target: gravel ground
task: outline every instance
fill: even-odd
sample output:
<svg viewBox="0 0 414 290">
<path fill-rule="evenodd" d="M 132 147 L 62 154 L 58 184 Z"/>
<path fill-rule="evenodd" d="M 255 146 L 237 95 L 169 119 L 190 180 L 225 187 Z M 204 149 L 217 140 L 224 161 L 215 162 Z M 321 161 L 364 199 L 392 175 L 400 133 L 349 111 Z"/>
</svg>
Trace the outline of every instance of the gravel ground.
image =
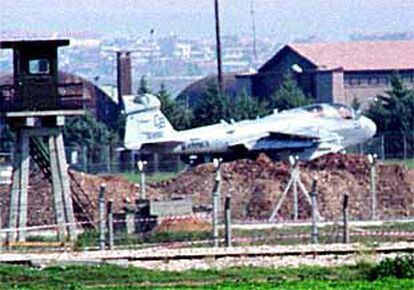
<svg viewBox="0 0 414 290">
<path fill-rule="evenodd" d="M 0 262 L 9 263 L 29 263 L 38 265 L 42 267 L 58 264 L 87 264 L 114 263 L 126 266 L 131 265 L 144 268 L 173 271 L 182 271 L 190 269 L 220 269 L 228 267 L 248 266 L 261 267 L 294 267 L 302 265 L 316 265 L 325 266 L 352 265 L 362 261 L 368 261 L 375 262 L 384 258 L 384 254 L 378 254 L 379 251 L 407 252 L 413 249 L 414 243 L 399 242 L 401 243 L 384 243 L 372 248 L 357 244 L 304 245 L 286 246 L 235 247 L 229 248 L 187 248 L 171 249 L 162 247 L 137 250 L 123 250 L 55 253 L 0 253 Z"/>
<path fill-rule="evenodd" d="M 343 255 L 339 256 L 333 255 L 315 256 L 304 256 L 266 257 L 221 258 L 217 259 L 189 260 L 152 261 L 147 261 L 131 262 L 130 265 L 142 268 L 166 271 L 182 271 L 194 269 L 200 270 L 215 269 L 219 270 L 224 268 L 248 266 L 249 267 L 298 267 L 303 265 L 332 267 L 333 266 L 354 265 L 362 261 L 377 262 L 387 257 L 395 257 L 396 254 L 381 254 L 377 255 L 364 256 L 358 255 Z"/>
</svg>

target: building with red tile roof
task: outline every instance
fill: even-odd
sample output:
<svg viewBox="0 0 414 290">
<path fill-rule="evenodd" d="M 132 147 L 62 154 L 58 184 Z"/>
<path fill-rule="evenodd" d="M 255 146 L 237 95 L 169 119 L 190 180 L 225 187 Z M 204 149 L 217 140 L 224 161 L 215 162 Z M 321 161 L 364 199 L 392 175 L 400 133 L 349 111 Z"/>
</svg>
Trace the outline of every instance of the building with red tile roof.
<svg viewBox="0 0 414 290">
<path fill-rule="evenodd" d="M 414 41 L 362 41 L 360 42 L 327 42 L 323 43 L 289 44 L 285 46 L 260 68 L 252 85 L 253 94 L 259 96 L 266 97 L 276 89 L 283 75 L 290 72 L 294 75 L 302 89 L 309 95 L 313 96 L 317 102 L 339 102 L 351 104 L 354 100 L 362 101 L 375 97 L 390 88 L 390 79 L 393 74 L 399 74 L 409 87 L 413 87 L 414 81 Z"/>
<path fill-rule="evenodd" d="M 236 95 L 244 90 L 256 98 L 267 99 L 276 91 L 283 81 L 284 75 L 291 74 L 305 93 L 313 98 L 315 102 L 342 103 L 350 104 L 355 100 L 362 102 L 383 94 L 390 88 L 390 80 L 393 74 L 398 74 L 408 87 L 414 88 L 414 41 L 361 41 L 359 42 L 295 43 L 285 45 L 255 73 L 243 74 L 234 73 L 228 74 L 225 84 L 225 90 L 230 95 Z M 215 79 L 211 76 L 187 87 L 178 97 L 193 100 L 202 97 L 206 86 L 201 85 Z"/>
</svg>

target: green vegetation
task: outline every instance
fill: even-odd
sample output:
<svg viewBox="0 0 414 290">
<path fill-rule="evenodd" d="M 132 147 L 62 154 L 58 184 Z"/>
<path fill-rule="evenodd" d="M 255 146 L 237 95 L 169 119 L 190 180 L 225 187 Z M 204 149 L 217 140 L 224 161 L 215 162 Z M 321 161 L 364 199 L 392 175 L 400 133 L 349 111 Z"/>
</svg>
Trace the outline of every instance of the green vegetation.
<svg viewBox="0 0 414 290">
<path fill-rule="evenodd" d="M 228 121 L 233 120 L 238 121 L 246 119 L 252 119 L 258 116 L 262 116 L 270 112 L 271 110 L 265 106 L 265 104 L 253 98 L 246 93 L 246 91 L 242 91 L 239 95 L 235 96 L 224 95 L 220 96 L 216 86 L 213 82 L 207 88 L 205 95 L 196 103 L 192 109 L 193 111 L 193 115 L 197 118 L 192 118 L 191 127 L 195 127 L 218 123 L 222 120 Z"/>
<path fill-rule="evenodd" d="M 291 75 L 287 73 L 284 77 L 283 82 L 279 89 L 274 93 L 269 102 L 269 109 L 275 108 L 279 110 L 285 110 L 310 104 L 311 99 L 306 96 Z"/>
<path fill-rule="evenodd" d="M 159 182 L 168 180 L 177 176 L 179 174 L 176 172 L 157 172 L 159 173 L 147 174 L 146 175 L 146 181 L 149 182 Z M 141 178 L 139 173 L 133 172 L 127 172 L 122 174 L 122 176 L 131 182 L 135 183 L 139 183 Z"/>
<path fill-rule="evenodd" d="M 366 263 L 360 263 L 355 266 L 331 267 L 314 267 L 304 266 L 297 268 L 258 268 L 250 267 L 232 268 L 220 270 L 195 270 L 180 272 L 152 271 L 133 267 L 124 268 L 112 265 L 53 267 L 41 270 L 20 266 L 0 265 L 0 289 L 126 289 L 188 289 L 192 288 L 205 289 L 337 289 L 412 289 L 413 283 L 412 276 L 413 264 L 405 261 L 413 261 L 412 255 L 391 260 L 387 260 L 377 265 Z M 404 267 L 395 266 L 404 263 Z M 393 271 L 397 268 L 399 272 Z"/>
<path fill-rule="evenodd" d="M 158 93 L 156 94 L 159 99 L 161 103 L 161 110 L 165 115 L 166 117 L 171 123 L 176 130 L 180 130 L 188 128 L 191 126 L 191 122 L 193 118 L 193 112 L 187 108 L 183 102 L 173 100 L 170 94 L 166 89 L 164 85 L 162 84 Z"/>
<path fill-rule="evenodd" d="M 87 149 L 87 159 L 87 163 L 91 163 L 106 164 L 107 158 L 109 158 L 108 151 L 108 147 L 115 148 L 119 140 L 119 136 L 116 130 L 111 130 L 104 124 L 98 121 L 89 113 L 83 116 L 79 116 L 68 118 L 64 130 L 64 135 L 65 143 L 67 146 Z"/>
<path fill-rule="evenodd" d="M 414 169 L 414 159 L 409 159 L 411 160 L 405 160 L 404 163 L 407 167 L 407 168 L 412 169 Z"/>
<path fill-rule="evenodd" d="M 138 95 L 146 94 L 151 93 L 151 89 L 145 76 L 142 76 L 140 80 L 140 83 L 137 92 Z"/>
<path fill-rule="evenodd" d="M 387 164 L 402 164 L 406 166 L 407 166 L 408 169 L 414 169 L 414 159 L 401 160 L 399 159 L 386 159 L 384 162 Z"/>
<path fill-rule="evenodd" d="M 414 255 L 409 256 L 401 256 L 393 259 L 388 258 L 382 261 L 377 265 L 373 267 L 370 273 L 370 277 L 372 280 L 379 279 L 385 277 L 390 277 L 403 278 L 414 279 L 414 259 Z"/>
<path fill-rule="evenodd" d="M 280 229 L 276 228 L 270 229 L 259 229 L 249 230 L 233 229 L 233 237 L 253 238 L 253 242 L 234 243 L 237 245 L 264 245 L 275 244 L 282 245 L 305 244 L 310 242 L 311 226 L 294 226 L 292 227 L 285 227 Z M 342 227 L 340 224 L 334 225 L 319 227 L 318 231 L 319 233 L 319 243 L 326 244 L 342 242 L 343 236 Z M 357 226 L 358 230 L 362 231 L 385 232 L 405 231 L 410 232 L 414 232 L 414 222 L 396 223 L 390 223 L 392 222 L 377 226 Z M 393 242 L 406 241 L 408 237 L 388 236 L 351 236 L 351 241 L 371 245 L 374 243 L 385 242 Z M 355 227 L 351 226 L 349 231 L 352 233 Z M 304 235 L 300 238 L 296 237 L 295 235 Z"/>
<path fill-rule="evenodd" d="M 251 97 L 244 89 L 239 95 L 233 96 L 226 95 L 220 96 L 215 83 L 211 83 L 207 88 L 205 93 L 201 99 L 196 102 L 193 108 L 193 115 L 198 117 L 192 120 L 191 127 L 202 126 L 219 122 L 223 119 L 228 121 L 232 119 L 236 121 L 247 119 L 251 119 L 271 113 L 274 109 L 283 110 L 289 109 L 305 105 L 310 103 L 310 99 L 306 97 L 291 75 L 286 75 L 279 89 L 273 94 L 269 100 L 259 100 Z"/>
<path fill-rule="evenodd" d="M 410 157 L 414 149 L 413 147 L 414 117 L 414 90 L 410 89 L 405 85 L 400 76 L 394 75 L 391 80 L 391 90 L 387 91 L 384 96 L 378 96 L 377 101 L 372 104 L 367 113 L 368 116 L 376 123 L 378 130 L 378 134 L 384 135 L 385 151 L 391 153 L 407 152 Z"/>
<path fill-rule="evenodd" d="M 115 235 L 115 246 L 127 246 L 130 248 L 137 248 L 148 247 L 148 244 L 183 242 L 205 241 L 211 236 L 210 232 L 206 231 L 152 231 L 154 232 L 137 235 L 129 235 L 124 232 L 117 232 Z M 88 230 L 79 235 L 75 244 L 75 249 L 80 250 L 91 248 L 95 248 L 99 246 L 99 234 L 97 230 Z"/>
<path fill-rule="evenodd" d="M 309 244 L 311 228 L 310 226 L 296 226 L 283 228 L 243 230 L 239 229 L 233 229 L 234 246 L 260 245 L 286 245 Z M 207 229 L 192 230 L 190 231 L 165 229 L 161 232 L 155 231 L 140 235 L 128 235 L 122 232 L 115 233 L 115 245 L 120 246 L 147 247 L 151 244 L 163 243 L 184 242 L 205 241 L 210 238 L 210 233 Z M 339 224 L 334 226 L 325 226 L 319 228 L 319 244 L 325 244 L 340 243 L 343 239 L 342 227 Z M 399 231 L 414 232 L 414 222 L 408 222 L 406 223 L 386 223 L 380 226 L 358 226 L 358 230 L 378 232 L 397 232 Z M 360 236 L 351 236 L 351 242 L 360 243 L 368 247 L 381 242 L 399 242 L 406 241 L 408 237 L 388 236 Z M 89 230 L 79 235 L 75 245 L 76 249 L 82 250 L 86 248 L 98 246 L 98 232 L 94 230 Z M 193 247 L 205 246 L 205 243 L 193 243 Z M 237 238 L 251 238 L 251 241 L 248 240 L 238 241 Z M 220 236 L 224 237 L 223 229 L 219 229 Z M 302 235 L 301 239 L 295 235 Z M 353 228 L 351 227 L 351 234 Z"/>
<path fill-rule="evenodd" d="M 374 103 L 369 109 L 368 114 L 376 123 L 378 127 L 378 131 L 382 133 L 387 133 L 389 132 L 411 135 L 414 129 L 414 90 L 408 89 L 402 80 L 398 75 L 394 75 L 391 80 L 391 90 L 387 91 L 385 96 L 378 96 L 378 101 Z"/>
</svg>

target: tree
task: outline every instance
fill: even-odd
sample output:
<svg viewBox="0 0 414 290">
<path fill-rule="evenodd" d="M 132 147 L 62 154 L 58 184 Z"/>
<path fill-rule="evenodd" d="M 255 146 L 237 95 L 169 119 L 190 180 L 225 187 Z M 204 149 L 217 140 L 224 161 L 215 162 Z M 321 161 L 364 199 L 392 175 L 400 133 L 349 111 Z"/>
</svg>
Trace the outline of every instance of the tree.
<svg viewBox="0 0 414 290">
<path fill-rule="evenodd" d="M 157 92 L 157 96 L 161 103 L 161 110 L 165 115 L 169 121 L 170 121 L 174 128 L 180 130 L 184 129 L 188 129 L 191 125 L 193 115 L 192 114 L 191 110 L 187 109 L 184 103 L 177 101 L 173 100 L 169 93 L 166 89 L 164 84 L 162 84 L 158 93 Z"/>
<path fill-rule="evenodd" d="M 1 151 L 11 152 L 13 149 L 14 145 L 16 141 L 16 136 L 15 132 L 13 132 L 8 124 L 7 123 L 3 125 L 3 128 L 1 128 L 1 135 L 2 133 L 0 148 Z"/>
<path fill-rule="evenodd" d="M 141 77 L 139 87 L 137 91 L 138 96 L 139 95 L 148 94 L 152 92 L 147 80 L 145 76 L 145 75 Z"/>
<path fill-rule="evenodd" d="M 232 105 L 231 106 L 231 117 L 237 121 L 246 119 L 250 119 L 255 118 L 258 116 L 262 116 L 269 112 L 266 110 L 265 105 L 256 99 L 253 99 L 244 89 L 241 93 L 231 100 Z"/>
<path fill-rule="evenodd" d="M 87 115 L 68 118 L 64 131 L 64 137 L 66 145 L 81 147 L 85 146 L 88 150 L 89 154 L 89 159 L 99 161 L 103 158 L 102 150 L 106 149 L 105 146 L 113 146 L 119 141 L 116 133 L 110 131 L 103 123 L 96 121 L 92 115 L 88 113 Z"/>
<path fill-rule="evenodd" d="M 378 96 L 377 101 L 371 105 L 366 115 L 371 118 L 376 124 L 378 133 L 384 136 L 385 140 L 385 151 L 399 157 L 401 152 L 414 150 L 412 146 L 414 139 L 406 143 L 407 138 L 412 138 L 414 130 L 414 91 L 406 87 L 401 79 L 397 74 L 391 78 L 391 90 L 387 91 L 385 96 Z M 405 144 L 412 145 L 407 147 Z"/>
<path fill-rule="evenodd" d="M 310 99 L 306 97 L 306 96 L 293 78 L 291 74 L 288 74 L 284 76 L 282 84 L 271 97 L 269 101 L 268 108 L 271 109 L 285 110 L 306 105 L 310 103 Z"/>
<path fill-rule="evenodd" d="M 232 111 L 230 98 L 226 95 L 220 96 L 217 87 L 214 83 L 208 85 L 205 97 L 198 101 L 195 105 L 193 109 L 194 119 L 192 125 L 194 127 L 203 126 L 220 122 L 223 118 L 228 120 L 232 118 L 231 113 Z"/>
<path fill-rule="evenodd" d="M 411 134 L 414 130 L 414 91 L 406 87 L 401 79 L 397 74 L 391 77 L 391 90 L 387 91 L 385 96 L 378 96 L 378 101 L 372 104 L 367 114 L 372 119 L 376 122 L 378 128 L 378 132 L 385 133 L 390 133 Z"/>
<path fill-rule="evenodd" d="M 351 104 L 351 107 L 355 110 L 360 110 L 361 108 L 361 102 L 357 99 L 359 98 L 354 98 Z"/>
</svg>

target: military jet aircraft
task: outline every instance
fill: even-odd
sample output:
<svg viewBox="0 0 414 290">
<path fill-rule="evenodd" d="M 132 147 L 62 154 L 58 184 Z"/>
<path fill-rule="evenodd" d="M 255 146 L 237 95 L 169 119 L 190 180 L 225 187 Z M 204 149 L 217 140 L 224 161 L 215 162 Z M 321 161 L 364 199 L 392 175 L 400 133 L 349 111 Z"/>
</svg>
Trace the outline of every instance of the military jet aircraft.
<svg viewBox="0 0 414 290">
<path fill-rule="evenodd" d="M 350 106 L 339 104 L 316 104 L 279 112 L 275 111 L 270 115 L 252 120 L 246 120 L 238 122 L 227 122 L 223 120 L 217 124 L 181 131 L 176 131 L 160 110 L 160 102 L 154 95 L 147 94 L 139 96 L 124 96 L 126 120 L 126 131 L 124 141 L 124 145 L 127 149 L 179 154 L 185 157 L 197 157 L 196 162 L 210 161 L 214 157 L 221 157 L 226 160 L 255 156 L 262 151 L 277 159 L 286 159 L 291 155 L 297 156 L 302 160 L 310 160 L 328 153 L 338 152 L 349 146 L 362 143 L 373 137 L 376 131 L 376 124 L 368 118 L 355 111 Z"/>
</svg>

